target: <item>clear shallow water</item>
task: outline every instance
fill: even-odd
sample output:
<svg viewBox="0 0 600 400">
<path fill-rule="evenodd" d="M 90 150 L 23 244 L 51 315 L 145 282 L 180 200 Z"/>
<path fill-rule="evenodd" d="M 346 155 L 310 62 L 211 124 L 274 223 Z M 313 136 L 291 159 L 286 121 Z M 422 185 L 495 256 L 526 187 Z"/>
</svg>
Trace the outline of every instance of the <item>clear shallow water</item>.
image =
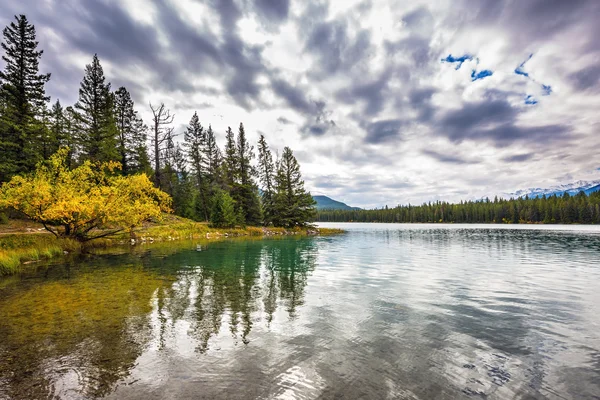
<svg viewBox="0 0 600 400">
<path fill-rule="evenodd" d="M 360 398 L 453 399 L 457 398 L 520 399 L 600 399 L 600 227 L 350 224 L 322 224 L 348 229 L 344 236 L 254 241 L 231 241 L 203 244 L 198 252 L 195 243 L 139 249 L 130 254 L 96 257 L 59 263 L 37 272 L 0 281 L 0 399 L 66 398 L 153 399 L 267 399 Z"/>
</svg>

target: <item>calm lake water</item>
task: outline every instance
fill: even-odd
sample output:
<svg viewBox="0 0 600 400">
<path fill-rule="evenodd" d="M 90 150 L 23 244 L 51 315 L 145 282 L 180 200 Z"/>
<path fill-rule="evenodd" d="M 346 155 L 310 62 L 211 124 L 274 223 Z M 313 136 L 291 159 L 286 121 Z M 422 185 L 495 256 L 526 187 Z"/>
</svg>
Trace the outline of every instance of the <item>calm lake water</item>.
<svg viewBox="0 0 600 400">
<path fill-rule="evenodd" d="M 0 280 L 0 399 L 280 399 L 478 399 L 600 399 L 600 227 L 355 224 L 321 224 L 346 228 L 347 234 L 330 237 L 245 240 L 138 247 L 124 254 L 62 260 L 38 271 Z"/>
</svg>

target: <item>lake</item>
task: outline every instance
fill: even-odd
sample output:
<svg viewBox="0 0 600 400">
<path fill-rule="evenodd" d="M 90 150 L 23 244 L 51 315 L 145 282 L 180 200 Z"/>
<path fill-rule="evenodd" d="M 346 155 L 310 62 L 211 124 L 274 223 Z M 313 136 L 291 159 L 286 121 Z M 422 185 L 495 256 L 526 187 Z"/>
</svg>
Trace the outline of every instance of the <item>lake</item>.
<svg viewBox="0 0 600 400">
<path fill-rule="evenodd" d="M 600 398 L 600 226 L 535 226 L 356 224 L 320 224 L 348 230 L 338 236 L 157 244 L 121 253 L 66 258 L 32 272 L 0 280 L 0 399 L 305 399 L 596 399 Z"/>
</svg>

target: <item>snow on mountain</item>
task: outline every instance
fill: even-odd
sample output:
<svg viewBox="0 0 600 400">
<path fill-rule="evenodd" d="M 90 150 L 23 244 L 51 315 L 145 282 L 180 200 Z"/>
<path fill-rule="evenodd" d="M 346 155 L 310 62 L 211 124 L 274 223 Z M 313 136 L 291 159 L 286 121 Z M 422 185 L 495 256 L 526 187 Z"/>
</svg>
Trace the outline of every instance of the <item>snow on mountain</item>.
<svg viewBox="0 0 600 400">
<path fill-rule="evenodd" d="M 506 196 L 515 198 L 529 196 L 529 198 L 533 198 L 542 197 L 543 195 L 550 196 L 555 194 L 558 195 L 563 195 L 565 192 L 571 195 L 575 195 L 581 191 L 585 191 L 586 195 L 600 190 L 600 180 L 590 181 L 580 181 L 582 180 L 571 183 L 559 185 L 548 188 L 532 188 L 519 190 Z"/>
</svg>

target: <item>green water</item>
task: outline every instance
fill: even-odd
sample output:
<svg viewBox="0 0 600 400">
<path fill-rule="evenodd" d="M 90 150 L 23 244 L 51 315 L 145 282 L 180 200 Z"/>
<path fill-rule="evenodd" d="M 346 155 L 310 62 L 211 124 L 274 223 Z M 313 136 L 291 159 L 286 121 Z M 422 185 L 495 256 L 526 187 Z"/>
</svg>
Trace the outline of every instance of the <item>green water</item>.
<svg viewBox="0 0 600 400">
<path fill-rule="evenodd" d="M 122 254 L 88 256 L 58 261 L 25 274 L 0 281 L 0 399 L 185 399 L 408 398 L 412 399 L 453 398 L 593 399 L 600 395 L 600 231 L 599 227 L 515 228 L 480 226 L 337 224 L 349 231 L 340 236 L 257 240 L 233 240 L 209 243 L 179 243 L 128 250 Z"/>
</svg>

